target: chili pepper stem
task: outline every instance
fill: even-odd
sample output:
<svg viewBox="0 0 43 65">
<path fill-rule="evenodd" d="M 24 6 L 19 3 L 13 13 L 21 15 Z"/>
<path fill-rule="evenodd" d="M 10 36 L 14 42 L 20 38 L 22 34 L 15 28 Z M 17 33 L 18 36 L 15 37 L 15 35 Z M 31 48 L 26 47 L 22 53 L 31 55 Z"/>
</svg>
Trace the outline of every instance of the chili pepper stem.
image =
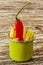
<svg viewBox="0 0 43 65">
<path fill-rule="evenodd" d="M 19 20 L 17 17 L 22 10 L 23 10 L 26 5 L 30 4 L 32 3 L 26 3 L 19 11 L 15 17 L 16 17 L 16 20 Z"/>
</svg>

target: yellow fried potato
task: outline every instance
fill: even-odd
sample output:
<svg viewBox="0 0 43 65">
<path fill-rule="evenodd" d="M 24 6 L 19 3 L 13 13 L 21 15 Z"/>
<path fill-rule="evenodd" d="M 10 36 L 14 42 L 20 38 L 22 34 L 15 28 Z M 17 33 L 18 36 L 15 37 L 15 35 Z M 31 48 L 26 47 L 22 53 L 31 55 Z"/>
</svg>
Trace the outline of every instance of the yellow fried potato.
<svg viewBox="0 0 43 65">
<path fill-rule="evenodd" d="M 14 41 L 18 41 L 18 38 L 13 38 Z"/>
<path fill-rule="evenodd" d="M 25 27 L 24 26 L 23 33 L 23 39 L 25 39 L 25 36 L 27 31 Z"/>
<path fill-rule="evenodd" d="M 33 34 L 32 30 L 27 30 L 27 32 L 24 40 L 27 41 L 32 39 L 33 35 Z"/>
<path fill-rule="evenodd" d="M 33 39 L 35 34 L 34 35 L 33 31 L 29 39 L 29 40 Z"/>
<path fill-rule="evenodd" d="M 11 26 L 10 34 L 10 38 L 15 38 L 16 36 L 16 30 L 12 27 Z"/>
</svg>

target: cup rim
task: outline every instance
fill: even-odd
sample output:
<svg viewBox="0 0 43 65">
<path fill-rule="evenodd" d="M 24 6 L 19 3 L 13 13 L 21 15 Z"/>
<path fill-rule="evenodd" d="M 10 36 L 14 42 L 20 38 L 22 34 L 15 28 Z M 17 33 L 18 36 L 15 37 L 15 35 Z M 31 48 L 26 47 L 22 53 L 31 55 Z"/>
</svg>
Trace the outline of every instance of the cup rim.
<svg viewBox="0 0 43 65">
<path fill-rule="evenodd" d="M 15 39 L 14 40 L 8 37 L 9 39 L 10 40 L 14 42 L 22 42 L 20 43 L 25 42 L 30 42 L 34 40 L 34 38 L 30 40 L 26 41 L 19 41 Z"/>
<path fill-rule="evenodd" d="M 8 38 L 12 41 L 15 42 L 22 42 L 20 43 L 25 42 L 30 42 L 34 40 L 34 38 L 30 40 L 26 41 L 19 41 Z"/>
</svg>

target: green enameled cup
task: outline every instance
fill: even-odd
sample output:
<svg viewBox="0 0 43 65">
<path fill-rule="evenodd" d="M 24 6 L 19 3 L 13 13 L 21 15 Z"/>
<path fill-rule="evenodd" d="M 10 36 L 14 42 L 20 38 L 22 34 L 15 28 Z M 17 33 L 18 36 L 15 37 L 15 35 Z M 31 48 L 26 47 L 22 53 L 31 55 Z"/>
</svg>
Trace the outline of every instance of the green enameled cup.
<svg viewBox="0 0 43 65">
<path fill-rule="evenodd" d="M 33 48 L 33 40 L 25 41 L 20 41 L 22 42 L 16 41 L 11 40 L 13 39 L 9 39 L 9 54 L 11 59 L 17 61 L 27 61 L 32 58 L 33 52 L 32 54 Z"/>
</svg>

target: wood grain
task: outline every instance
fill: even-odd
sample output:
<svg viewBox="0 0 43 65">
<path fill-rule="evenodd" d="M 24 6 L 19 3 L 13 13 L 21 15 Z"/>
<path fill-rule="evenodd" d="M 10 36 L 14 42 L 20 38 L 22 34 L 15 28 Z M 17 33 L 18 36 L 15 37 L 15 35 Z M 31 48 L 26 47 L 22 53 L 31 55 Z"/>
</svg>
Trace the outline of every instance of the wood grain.
<svg viewBox="0 0 43 65">
<path fill-rule="evenodd" d="M 30 0 L 32 1 L 26 0 L 22 0 L 24 1 L 20 0 L 0 0 L 0 65 L 43 65 L 43 0 Z M 31 5 L 27 5 L 22 11 L 19 15 L 18 18 L 20 18 L 23 22 L 26 28 L 31 28 L 34 32 L 36 35 L 36 37 L 34 41 L 33 52 L 33 60 L 32 60 L 28 62 L 23 63 L 19 63 L 12 61 L 9 57 L 9 42 L 8 44 L 9 38 L 8 40 L 7 36 L 10 30 L 11 25 L 12 25 L 15 20 L 15 16 L 19 10 L 20 10 L 22 6 L 24 6 L 25 3 L 29 2 L 27 3 L 29 3 L 30 1 Z"/>
</svg>

